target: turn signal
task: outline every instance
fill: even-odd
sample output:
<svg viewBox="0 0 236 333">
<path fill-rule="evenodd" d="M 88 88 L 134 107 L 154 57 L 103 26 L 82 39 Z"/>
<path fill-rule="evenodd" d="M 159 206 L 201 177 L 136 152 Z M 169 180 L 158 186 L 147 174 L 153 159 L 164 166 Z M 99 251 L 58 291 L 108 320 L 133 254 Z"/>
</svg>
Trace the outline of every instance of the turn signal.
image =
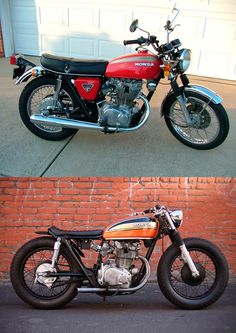
<svg viewBox="0 0 236 333">
<path fill-rule="evenodd" d="M 169 76 L 171 68 L 171 65 L 170 64 L 166 64 L 166 66 L 165 64 L 163 69 L 164 73 L 164 76 Z"/>
<path fill-rule="evenodd" d="M 33 68 L 31 71 L 31 75 L 34 77 L 40 76 L 39 75 L 40 73 L 38 69 L 37 68 Z"/>
</svg>

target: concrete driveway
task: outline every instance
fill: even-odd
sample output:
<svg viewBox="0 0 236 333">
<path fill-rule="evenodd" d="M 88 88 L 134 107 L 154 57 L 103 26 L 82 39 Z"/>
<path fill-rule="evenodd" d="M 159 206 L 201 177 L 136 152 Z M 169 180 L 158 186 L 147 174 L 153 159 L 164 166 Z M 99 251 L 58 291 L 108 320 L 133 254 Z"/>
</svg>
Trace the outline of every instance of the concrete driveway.
<svg viewBox="0 0 236 333">
<path fill-rule="evenodd" d="M 166 300 L 160 291 L 157 284 L 151 283 L 145 286 L 142 290 L 132 295 L 126 296 L 119 296 L 107 298 L 105 303 L 98 295 L 86 294 L 78 294 L 74 300 L 66 306 L 58 310 L 39 310 L 31 308 L 20 300 L 14 292 L 11 286 L 0 285 L 0 312 L 1 332 L 6 333 L 24 333 L 28 332 L 47 333 L 78 332 L 89 333 L 93 332 L 134 333 L 154 332 L 163 333 L 172 332 L 179 333 L 186 332 L 197 333 L 206 331 L 209 333 L 234 333 L 236 324 L 235 311 L 236 303 L 235 298 L 236 284 L 230 284 L 221 298 L 214 305 L 202 310 L 189 311 L 176 308 Z"/>
<path fill-rule="evenodd" d="M 24 85 L 16 86 L 11 78 L 13 66 L 8 65 L 8 58 L 0 58 L 0 175 L 7 176 L 236 176 L 236 156 L 235 152 L 236 132 L 236 105 L 235 101 L 236 91 L 236 82 L 215 80 L 211 79 L 192 77 L 190 82 L 206 86 L 216 91 L 224 100 L 223 104 L 227 111 L 230 121 L 230 134 L 224 143 L 213 150 L 205 151 L 198 151 L 187 147 L 175 139 L 166 127 L 164 120 L 160 118 L 160 105 L 170 86 L 160 85 L 151 104 L 152 108 L 152 114 L 147 124 L 137 132 L 107 135 L 97 132 L 86 130 L 80 130 L 74 137 L 58 142 L 45 141 L 35 136 L 23 125 L 18 112 L 18 100 Z"/>
</svg>

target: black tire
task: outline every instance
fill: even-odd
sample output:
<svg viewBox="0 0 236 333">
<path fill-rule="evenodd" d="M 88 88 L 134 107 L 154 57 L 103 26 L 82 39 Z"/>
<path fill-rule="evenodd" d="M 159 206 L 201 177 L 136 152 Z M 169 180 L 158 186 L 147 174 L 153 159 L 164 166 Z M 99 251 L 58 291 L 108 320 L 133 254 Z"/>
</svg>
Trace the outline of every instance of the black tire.
<svg viewBox="0 0 236 333">
<path fill-rule="evenodd" d="M 182 111 L 174 93 L 172 91 L 168 96 L 164 103 L 162 111 L 164 115 L 165 121 L 171 133 L 180 141 L 189 147 L 201 150 L 213 149 L 223 143 L 227 136 L 229 131 L 229 122 L 227 114 L 225 110 L 221 104 L 210 103 L 208 98 L 197 92 L 184 92 L 187 99 L 187 103 L 186 105 L 190 113 L 190 116 L 194 122 L 193 126 L 190 127 L 186 126 Z M 203 112 L 201 112 L 203 104 L 207 104 Z"/>
<path fill-rule="evenodd" d="M 175 244 L 173 244 L 165 251 L 160 260 L 157 271 L 158 282 L 161 290 L 165 297 L 172 303 L 181 308 L 190 310 L 201 309 L 206 307 L 217 301 L 224 291 L 227 285 L 229 276 L 227 262 L 222 252 L 215 245 L 204 239 L 192 238 L 188 238 L 183 240 L 200 274 L 198 279 L 193 278 L 187 264 L 182 261 L 179 247 Z"/>
<path fill-rule="evenodd" d="M 73 129 L 56 127 L 50 126 L 46 126 L 33 124 L 30 120 L 30 116 L 35 113 L 40 115 L 40 104 L 44 99 L 53 95 L 55 88 L 56 82 L 56 78 L 43 76 L 30 81 L 27 85 L 26 85 L 21 94 L 19 101 L 19 110 L 21 118 L 26 127 L 33 133 L 42 139 L 55 141 L 64 139 L 68 137 L 77 132 L 77 130 Z M 66 94 L 68 100 L 70 100 L 71 105 L 74 109 L 76 107 L 76 103 L 71 92 L 69 87 L 63 83 L 61 90 Z M 63 101 L 59 105 L 59 106 L 63 106 Z"/>
<path fill-rule="evenodd" d="M 51 262 L 55 240 L 49 237 L 41 237 L 29 241 L 18 250 L 14 257 L 11 265 L 10 276 L 13 287 L 17 295 L 25 302 L 36 308 L 43 309 L 53 309 L 61 307 L 72 300 L 76 295 L 78 282 L 74 281 L 72 277 L 56 278 L 51 288 L 48 288 L 45 284 L 38 282 L 35 283 L 35 273 L 38 267 L 43 264 L 50 264 Z M 78 272 L 78 266 L 72 257 L 68 249 L 62 244 L 60 250 L 56 271 L 63 271 Z"/>
</svg>

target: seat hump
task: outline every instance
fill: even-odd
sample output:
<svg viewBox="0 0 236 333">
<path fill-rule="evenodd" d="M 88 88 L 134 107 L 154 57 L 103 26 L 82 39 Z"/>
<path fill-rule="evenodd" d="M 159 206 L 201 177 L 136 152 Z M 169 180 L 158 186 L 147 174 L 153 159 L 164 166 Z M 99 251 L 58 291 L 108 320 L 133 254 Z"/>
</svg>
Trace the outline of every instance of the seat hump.
<svg viewBox="0 0 236 333">
<path fill-rule="evenodd" d="M 103 230 L 93 230 L 73 231 L 60 229 L 54 226 L 48 229 L 48 233 L 57 238 L 57 237 L 71 239 L 69 238 L 84 239 L 98 239 L 102 238 L 103 232 Z"/>
<path fill-rule="evenodd" d="M 41 65 L 46 69 L 56 72 L 60 73 L 64 73 L 72 75 L 74 74 L 87 75 L 101 76 L 105 74 L 106 66 L 107 68 L 108 61 L 104 60 L 88 60 L 73 58 L 65 57 L 61 57 L 45 53 L 41 55 L 40 61 Z"/>
</svg>

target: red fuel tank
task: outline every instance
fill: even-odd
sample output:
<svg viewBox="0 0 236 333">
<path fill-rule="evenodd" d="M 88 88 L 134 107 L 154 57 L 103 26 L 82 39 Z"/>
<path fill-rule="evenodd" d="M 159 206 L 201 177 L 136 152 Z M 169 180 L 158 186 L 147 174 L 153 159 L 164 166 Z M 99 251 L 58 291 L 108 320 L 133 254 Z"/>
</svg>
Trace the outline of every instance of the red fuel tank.
<svg viewBox="0 0 236 333">
<path fill-rule="evenodd" d="M 123 221 L 117 223 L 112 225 L 105 229 L 103 236 L 105 240 L 114 239 L 150 239 L 154 238 L 157 234 L 159 227 L 159 223 L 155 221 L 154 222 L 151 218 L 143 217 L 141 218 L 136 218 Z"/>
<path fill-rule="evenodd" d="M 135 79 L 155 79 L 159 77 L 162 73 L 162 69 L 160 67 L 162 61 L 152 54 L 146 51 L 142 51 L 137 53 L 121 56 L 113 59 L 108 63 L 105 74 L 106 77 L 124 78 Z"/>
</svg>

